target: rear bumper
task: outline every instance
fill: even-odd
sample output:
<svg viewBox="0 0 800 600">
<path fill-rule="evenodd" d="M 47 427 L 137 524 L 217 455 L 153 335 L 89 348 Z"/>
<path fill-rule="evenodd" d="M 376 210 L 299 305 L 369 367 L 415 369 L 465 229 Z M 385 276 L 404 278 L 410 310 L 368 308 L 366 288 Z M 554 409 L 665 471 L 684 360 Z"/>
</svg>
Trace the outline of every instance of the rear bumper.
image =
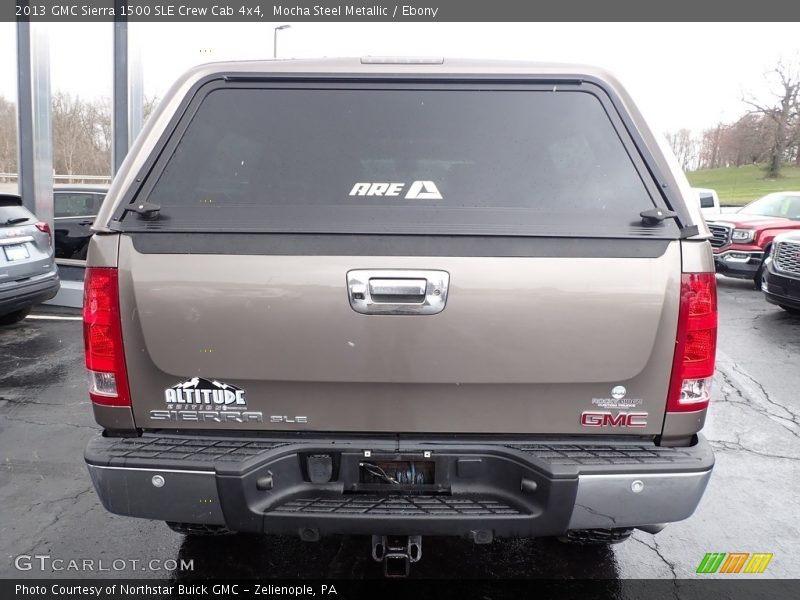
<svg viewBox="0 0 800 600">
<path fill-rule="evenodd" d="M 86 450 L 86 463 L 103 506 L 116 514 L 160 520 L 221 525 L 237 531 L 296 534 L 310 540 L 326 534 L 448 535 L 492 537 L 532 537 L 562 534 L 571 529 L 630 527 L 679 521 L 692 515 L 709 480 L 714 460 L 710 447 L 702 436 L 689 448 L 658 448 L 650 442 L 617 440 L 578 444 L 573 440 L 538 442 L 474 442 L 353 439 L 239 438 L 161 434 L 132 438 L 93 438 Z M 412 490 L 358 483 L 359 462 L 370 460 L 427 460 L 435 461 L 435 482 Z M 311 483 L 305 466 L 308 455 L 330 454 L 333 458 L 333 476 L 328 483 Z"/>
<path fill-rule="evenodd" d="M 791 277 L 776 271 L 774 267 L 774 263 L 771 260 L 766 263 L 762 278 L 762 289 L 768 302 L 778 305 L 800 309 L 800 277 Z"/>
<path fill-rule="evenodd" d="M 763 257 L 763 251 L 740 250 L 728 247 L 724 251 L 714 251 L 714 260 L 716 271 L 721 274 L 731 277 L 748 279 L 754 278 L 761 264 Z"/>
<path fill-rule="evenodd" d="M 15 312 L 33 305 L 41 303 L 54 297 L 59 291 L 60 283 L 57 271 L 53 270 L 52 272 L 37 276 L 23 282 L 15 282 L 0 286 L 0 315 Z"/>
</svg>

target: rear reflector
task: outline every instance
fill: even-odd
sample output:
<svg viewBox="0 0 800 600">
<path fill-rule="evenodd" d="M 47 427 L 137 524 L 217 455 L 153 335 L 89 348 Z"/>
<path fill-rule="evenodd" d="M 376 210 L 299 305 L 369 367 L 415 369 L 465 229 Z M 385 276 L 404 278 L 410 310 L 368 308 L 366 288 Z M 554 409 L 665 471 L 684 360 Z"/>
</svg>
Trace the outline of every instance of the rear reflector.
<svg viewBox="0 0 800 600">
<path fill-rule="evenodd" d="M 683 273 L 681 283 L 681 295 L 676 342 L 667 406 L 667 412 L 684 412 L 697 411 L 707 407 L 710 397 L 715 364 L 717 329 L 717 305 L 716 282 L 714 273 Z"/>
<path fill-rule="evenodd" d="M 85 272 L 83 314 L 86 367 L 89 372 L 90 395 L 92 402 L 103 405 L 120 406 L 131 406 L 122 340 L 117 269 L 101 267 L 88 267 Z"/>
</svg>

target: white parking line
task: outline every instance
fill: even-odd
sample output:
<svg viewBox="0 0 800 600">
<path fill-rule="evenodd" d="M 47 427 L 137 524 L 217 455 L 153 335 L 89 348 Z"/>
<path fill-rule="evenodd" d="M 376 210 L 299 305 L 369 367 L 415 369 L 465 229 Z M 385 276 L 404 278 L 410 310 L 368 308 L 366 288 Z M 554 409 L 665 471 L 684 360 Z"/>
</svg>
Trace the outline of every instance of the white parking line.
<svg viewBox="0 0 800 600">
<path fill-rule="evenodd" d="M 71 316 L 49 315 L 28 315 L 25 319 L 42 320 L 56 320 L 79 321 L 83 320 L 81 316 Z"/>
</svg>

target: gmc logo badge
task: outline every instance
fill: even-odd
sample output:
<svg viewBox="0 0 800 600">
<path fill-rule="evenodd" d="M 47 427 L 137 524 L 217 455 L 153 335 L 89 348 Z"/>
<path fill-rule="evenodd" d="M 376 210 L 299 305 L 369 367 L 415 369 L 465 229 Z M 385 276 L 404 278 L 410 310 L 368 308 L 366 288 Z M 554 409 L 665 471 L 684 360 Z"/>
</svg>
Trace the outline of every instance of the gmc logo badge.
<svg viewBox="0 0 800 600">
<path fill-rule="evenodd" d="M 581 415 L 581 425 L 587 427 L 619 427 L 642 428 L 647 426 L 647 419 L 648 413 L 644 412 L 626 412 L 622 411 L 615 414 L 609 411 L 584 411 Z"/>
</svg>

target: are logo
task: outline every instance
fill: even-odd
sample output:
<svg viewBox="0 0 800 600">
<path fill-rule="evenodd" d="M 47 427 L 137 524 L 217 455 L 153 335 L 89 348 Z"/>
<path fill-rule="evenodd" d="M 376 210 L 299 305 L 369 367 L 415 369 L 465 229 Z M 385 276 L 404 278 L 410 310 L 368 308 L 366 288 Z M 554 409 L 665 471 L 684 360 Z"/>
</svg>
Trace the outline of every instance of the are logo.
<svg viewBox="0 0 800 600">
<path fill-rule="evenodd" d="M 366 196 L 399 197 L 405 188 L 406 183 L 372 182 L 359 182 L 354 185 L 348 196 Z M 421 180 L 412 182 L 403 198 L 407 199 L 434 200 L 441 200 L 442 196 L 434 182 L 426 180 Z"/>
<path fill-rule="evenodd" d="M 647 426 L 648 412 L 633 412 L 619 411 L 615 413 L 610 411 L 583 411 L 580 420 L 582 426 L 587 427 L 606 427 L 643 428 Z"/>
</svg>

